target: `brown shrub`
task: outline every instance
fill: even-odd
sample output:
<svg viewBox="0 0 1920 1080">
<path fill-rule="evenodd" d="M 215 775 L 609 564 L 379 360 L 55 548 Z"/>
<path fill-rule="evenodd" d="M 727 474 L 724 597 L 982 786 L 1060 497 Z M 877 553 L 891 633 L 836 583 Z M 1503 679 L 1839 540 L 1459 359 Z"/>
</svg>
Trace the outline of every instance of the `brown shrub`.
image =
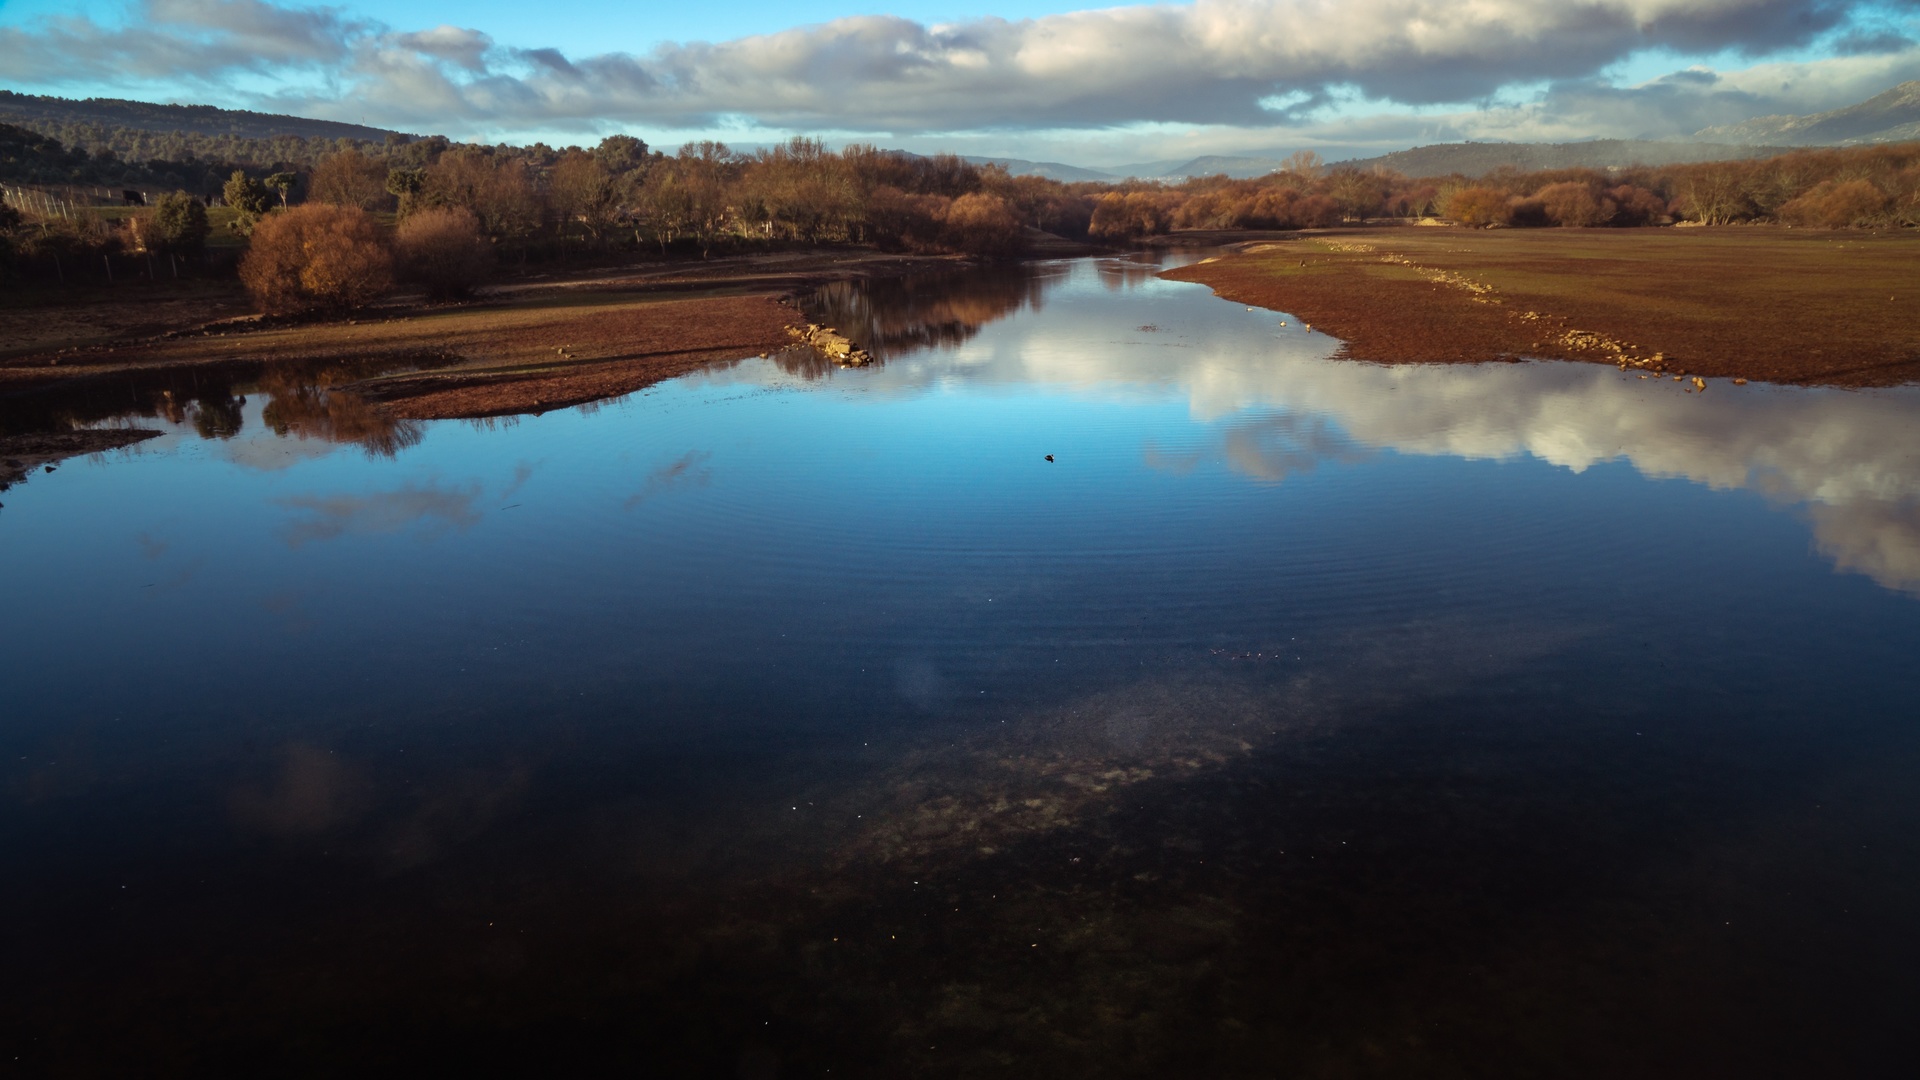
<svg viewBox="0 0 1920 1080">
<path fill-rule="evenodd" d="M 1146 190 L 1126 193 L 1115 192 L 1103 196 L 1094 207 L 1089 223 L 1089 236 L 1113 240 L 1129 239 L 1165 233 L 1170 226 L 1173 214 L 1183 203 L 1185 196 L 1176 191 Z"/>
<path fill-rule="evenodd" d="M 978 255 L 1008 255 L 1016 253 L 1026 246 L 1022 224 L 1005 201 L 994 195 L 975 193 L 959 196 L 946 208 L 944 238 L 947 245 L 957 251 Z"/>
<path fill-rule="evenodd" d="M 951 199 L 935 194 L 910 194 L 890 185 L 881 185 L 873 190 L 867 200 L 866 223 L 875 242 L 884 249 L 923 252 L 939 250 L 942 227 Z"/>
<path fill-rule="evenodd" d="M 1656 193 L 1635 185 L 1627 184 L 1617 186 L 1609 190 L 1606 197 L 1616 205 L 1616 211 L 1612 223 L 1621 226 L 1638 226 L 1664 224 L 1668 219 L 1668 203 Z"/>
<path fill-rule="evenodd" d="M 1536 198 L 1519 196 L 1511 196 L 1508 200 L 1508 207 L 1506 224 L 1516 227 L 1526 228 L 1545 227 L 1553 224 L 1549 218 L 1544 204 Z"/>
<path fill-rule="evenodd" d="M 373 219 L 362 210 L 322 203 L 311 203 L 264 217 L 254 229 L 251 245 L 240 265 L 241 280 L 260 307 L 271 314 L 320 309 L 341 309 L 364 305 L 386 292 L 392 284 L 392 258 Z"/>
<path fill-rule="evenodd" d="M 539 230 L 546 210 L 526 161 L 477 147 L 461 147 L 444 154 L 427 169 L 422 200 L 425 204 L 461 206 L 472 211 L 488 234 L 499 239 L 524 239 Z"/>
<path fill-rule="evenodd" d="M 1297 190 L 1286 187 L 1265 187 L 1250 198 L 1234 207 L 1231 224 L 1241 228 L 1291 229 L 1300 227 L 1299 203 L 1303 200 Z"/>
<path fill-rule="evenodd" d="M 1865 179 L 1840 182 L 1825 181 L 1779 208 L 1780 219 L 1793 224 L 1838 228 L 1872 224 L 1886 211 L 1888 200 L 1875 185 Z"/>
<path fill-rule="evenodd" d="M 321 160 L 312 171 L 309 184 L 310 198 L 315 201 L 372 210 L 390 198 L 386 186 L 388 171 L 386 165 L 368 157 L 358 149 L 350 147 Z"/>
<path fill-rule="evenodd" d="M 1300 198 L 1293 204 L 1292 211 L 1295 228 L 1326 228 L 1340 224 L 1343 219 L 1343 208 L 1336 200 L 1326 195 L 1312 194 Z"/>
<path fill-rule="evenodd" d="M 1611 202 L 1597 198 L 1587 183 L 1569 181 L 1547 185 L 1538 190 L 1532 198 L 1539 203 L 1548 222 L 1564 227 L 1592 227 L 1604 224 L 1611 219 L 1615 208 Z"/>
<path fill-rule="evenodd" d="M 1495 189 L 1484 187 L 1466 187 L 1452 192 L 1444 201 L 1443 209 L 1446 214 L 1463 225 L 1476 226 L 1507 224 L 1512 220 L 1508 197 Z"/>
<path fill-rule="evenodd" d="M 482 233 L 477 217 L 462 207 L 438 207 L 414 213 L 400 224 L 394 244 L 398 269 L 406 280 L 422 285 L 435 297 L 446 298 L 465 296 L 486 279 L 496 259 L 492 245 Z"/>
</svg>

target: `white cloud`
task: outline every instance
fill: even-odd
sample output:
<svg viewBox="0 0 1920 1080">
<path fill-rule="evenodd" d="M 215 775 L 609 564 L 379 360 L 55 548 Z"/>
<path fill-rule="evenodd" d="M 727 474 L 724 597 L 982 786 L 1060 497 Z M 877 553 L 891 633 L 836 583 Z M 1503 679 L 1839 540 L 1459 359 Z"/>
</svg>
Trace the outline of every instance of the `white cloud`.
<svg viewBox="0 0 1920 1080">
<path fill-rule="evenodd" d="M 890 16 L 862 16 L 715 43 L 672 44 L 643 55 L 620 52 L 571 57 L 552 49 L 500 46 L 479 30 L 448 26 L 404 31 L 351 19 L 333 8 L 276 6 L 262 0 L 144 0 L 125 29 L 71 17 L 0 30 L 0 67 L 21 82 L 43 85 L 139 80 L 221 86 L 244 72 L 276 76 L 273 105 L 427 130 L 549 131 L 617 126 L 695 130 L 727 127 L 909 137 L 989 132 L 1017 140 L 1027 133 L 1178 127 L 1226 140 L 1357 143 L 1352 135 L 1404 145 L 1408 131 L 1450 135 L 1519 128 L 1527 138 L 1674 133 L 1831 97 L 1831 90 L 1920 72 L 1920 53 L 1890 29 L 1920 4 L 1911 0 L 1865 5 L 1833 0 L 1208 0 L 1081 11 L 1018 21 L 994 18 L 930 25 Z M 1647 52 L 1766 59 L 1845 37 L 1853 54 L 1617 88 L 1602 77 L 1611 66 Z M 1544 85 L 1550 88 L 1526 105 L 1497 104 L 1502 90 Z M 1354 97 L 1382 103 L 1383 115 L 1355 120 L 1352 106 L 1328 107 Z M 1411 116 L 1406 107 L 1449 106 L 1446 116 Z"/>
</svg>

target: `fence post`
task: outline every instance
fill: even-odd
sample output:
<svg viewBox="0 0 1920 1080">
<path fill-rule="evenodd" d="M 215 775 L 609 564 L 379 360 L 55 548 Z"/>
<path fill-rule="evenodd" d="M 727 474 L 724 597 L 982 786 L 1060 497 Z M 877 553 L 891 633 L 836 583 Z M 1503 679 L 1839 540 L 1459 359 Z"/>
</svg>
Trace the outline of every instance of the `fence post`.
<svg viewBox="0 0 1920 1080">
<path fill-rule="evenodd" d="M 105 265 L 107 278 L 110 285 L 114 284 L 114 279 L 109 256 L 103 253 L 102 258 Z"/>
</svg>

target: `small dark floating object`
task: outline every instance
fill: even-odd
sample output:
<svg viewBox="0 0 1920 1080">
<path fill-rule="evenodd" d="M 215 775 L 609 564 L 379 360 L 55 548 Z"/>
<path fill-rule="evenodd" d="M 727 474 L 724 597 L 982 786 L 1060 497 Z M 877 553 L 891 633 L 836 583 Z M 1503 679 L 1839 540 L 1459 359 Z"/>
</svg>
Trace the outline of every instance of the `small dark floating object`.
<svg viewBox="0 0 1920 1080">
<path fill-rule="evenodd" d="M 1054 462 L 1055 460 L 1054 455 L 1050 454 L 1045 455 L 1045 460 L 1049 462 Z"/>
</svg>

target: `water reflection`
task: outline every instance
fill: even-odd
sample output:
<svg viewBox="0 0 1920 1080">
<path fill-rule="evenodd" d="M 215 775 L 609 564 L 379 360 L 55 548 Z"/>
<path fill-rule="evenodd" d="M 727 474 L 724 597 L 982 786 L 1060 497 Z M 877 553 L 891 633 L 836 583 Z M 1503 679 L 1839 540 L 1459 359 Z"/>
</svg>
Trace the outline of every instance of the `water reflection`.
<svg viewBox="0 0 1920 1080">
<path fill-rule="evenodd" d="M 399 420 L 356 396 L 333 388 L 378 375 L 414 368 L 386 360 L 348 363 L 240 362 L 181 370 L 144 370 L 18 393 L 0 400 L 0 437 L 65 432 L 97 427 L 141 427 L 143 421 L 157 422 L 210 441 L 232 442 L 246 432 L 251 399 L 265 397 L 258 419 L 278 437 L 359 446 L 372 455 L 389 457 L 421 441 L 424 428 L 418 421 Z"/>
<path fill-rule="evenodd" d="M 923 354 L 858 377 L 871 389 L 919 393 L 953 379 L 987 384 L 1064 386 L 1093 397 L 1111 397 L 1119 388 L 1181 394 L 1209 434 L 1178 448 L 1147 441 L 1142 451 L 1151 467 L 1178 473 L 1215 460 L 1252 479 L 1270 481 L 1374 451 L 1480 460 L 1532 457 L 1579 472 L 1606 461 L 1624 460 L 1650 479 L 1685 479 L 1718 490 L 1746 489 L 1805 514 L 1813 527 L 1816 547 L 1842 570 L 1865 574 L 1887 588 L 1920 593 L 1920 391 L 1910 388 L 1866 392 L 1715 384 L 1705 393 L 1595 365 L 1560 363 L 1388 366 L 1333 360 L 1336 343 L 1269 312 L 1248 312 L 1211 296 L 1204 288 L 1154 280 L 1151 263 L 1101 258 L 1072 267 L 1029 270 L 1017 286 L 967 282 L 968 295 L 998 297 L 1003 303 L 966 302 L 978 318 L 949 340 L 952 358 Z M 837 285 L 831 303 L 907 341 L 939 339 L 943 307 L 909 286 Z M 1035 319 L 1005 319 L 1022 310 L 1038 310 L 1047 291 L 1092 280 L 1117 303 L 1100 304 L 1082 296 Z M 985 318 L 1002 319 L 984 338 Z"/>
<path fill-rule="evenodd" d="M 285 539 L 293 547 L 352 534 L 379 534 L 399 532 L 423 525 L 430 531 L 468 528 L 478 523 L 482 515 L 475 504 L 483 492 L 477 483 L 450 489 L 431 482 L 424 485 L 406 485 L 396 490 L 323 496 L 307 495 L 285 497 L 275 500 L 277 504 L 295 512 L 299 517 L 285 530 Z"/>
<path fill-rule="evenodd" d="M 881 361 L 920 349 L 954 347 L 971 339 L 986 325 L 1023 311 L 1039 311 L 1048 285 L 1063 280 L 1069 271 L 1057 266 L 1001 267 L 995 266 L 877 280 L 832 282 L 815 291 L 804 306 L 813 320 L 838 328 Z"/>
<path fill-rule="evenodd" d="M 1119 259 L 1041 267 L 944 305 L 922 284 L 831 294 L 903 343 L 874 369 L 818 372 L 747 361 L 596 408 L 389 431 L 370 424 L 327 378 L 173 387 L 166 437 L 138 460 L 55 475 L 8 528 L 0 810 L 15 887 L 0 893 L 14 969 L 0 1013 L 35 1074 L 281 1072 L 370 1057 L 481 1071 L 759 1075 L 1534 1075 L 1601 1054 L 1597 1074 L 1768 1072 L 1783 1044 L 1828 1066 L 1836 1044 L 1903 1053 L 1916 889 L 1913 702 L 1920 607 L 1829 576 L 1759 500 L 1709 497 L 1707 487 L 1755 491 L 1807 517 L 1836 565 L 1910 582 L 1914 396 L 1714 387 L 1703 397 L 1573 364 L 1394 369 L 1328 360 L 1329 342 Z M 1657 541 L 1695 529 L 1736 557 L 1682 566 Z M 197 424 L 203 393 L 229 420 Z"/>
<path fill-rule="evenodd" d="M 260 381 L 259 388 L 270 396 L 261 418 L 278 436 L 356 444 L 372 455 L 391 457 L 423 439 L 424 425 L 418 421 L 397 419 L 386 410 L 365 401 L 359 394 L 329 390 L 330 386 L 364 377 L 361 373 L 334 369 L 307 376 L 279 370 Z"/>
</svg>

